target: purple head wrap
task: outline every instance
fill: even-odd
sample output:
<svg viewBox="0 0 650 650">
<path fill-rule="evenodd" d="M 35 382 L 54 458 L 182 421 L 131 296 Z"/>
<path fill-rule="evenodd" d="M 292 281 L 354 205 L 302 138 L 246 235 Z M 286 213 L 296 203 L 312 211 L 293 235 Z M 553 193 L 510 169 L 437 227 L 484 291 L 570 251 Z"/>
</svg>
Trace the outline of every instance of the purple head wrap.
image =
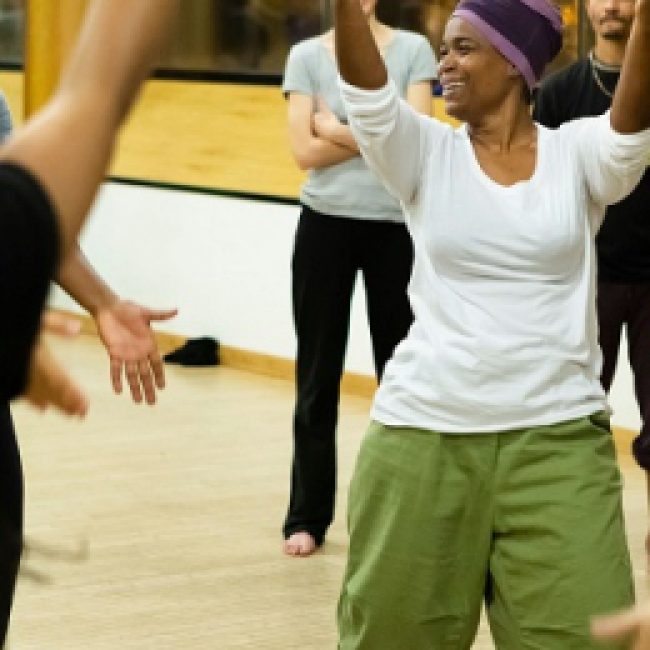
<svg viewBox="0 0 650 650">
<path fill-rule="evenodd" d="M 464 19 L 480 32 L 498 51 L 520 71 L 530 90 L 534 89 L 541 77 L 547 64 L 557 55 L 562 46 L 562 34 L 563 24 L 559 9 L 549 0 L 461 0 L 452 15 Z"/>
</svg>

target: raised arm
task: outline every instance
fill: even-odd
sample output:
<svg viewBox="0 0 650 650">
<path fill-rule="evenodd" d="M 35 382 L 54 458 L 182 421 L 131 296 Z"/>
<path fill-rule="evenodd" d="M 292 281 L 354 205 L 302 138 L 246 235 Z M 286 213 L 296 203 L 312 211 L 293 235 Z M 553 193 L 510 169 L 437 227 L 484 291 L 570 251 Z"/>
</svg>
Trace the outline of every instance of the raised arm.
<svg viewBox="0 0 650 650">
<path fill-rule="evenodd" d="M 35 173 L 53 200 L 59 221 L 64 253 L 74 242 L 108 164 L 117 129 L 134 99 L 141 81 L 145 78 L 160 52 L 181 0 L 95 0 L 89 8 L 79 41 L 53 100 L 0 151 L 0 159 L 17 162 Z"/>
<path fill-rule="evenodd" d="M 648 63 L 650 59 L 650 0 L 637 0 L 636 7 L 636 15 L 631 34 L 627 47 L 620 78 L 614 98 L 611 113 L 611 123 L 613 128 L 620 133 L 635 133 L 650 128 L 650 67 Z"/>
<path fill-rule="evenodd" d="M 350 85 L 366 90 L 376 90 L 385 86 L 388 80 L 387 70 L 371 32 L 358 0 L 336 0 L 335 9 L 335 48 L 341 76 Z"/>
<path fill-rule="evenodd" d="M 399 98 L 395 84 L 389 80 L 386 68 L 361 9 L 358 0 L 337 0 L 335 18 L 335 45 L 341 78 L 341 91 L 352 132 L 365 160 L 392 195 L 407 205 L 415 199 L 423 179 L 423 166 L 428 152 L 438 137 L 443 137 L 448 128 L 429 119 L 429 128 L 424 127 L 426 119 L 411 105 Z M 411 90 L 409 100 L 423 107 L 423 87 Z M 427 96 L 427 109 L 431 111 L 431 99 Z"/>
</svg>

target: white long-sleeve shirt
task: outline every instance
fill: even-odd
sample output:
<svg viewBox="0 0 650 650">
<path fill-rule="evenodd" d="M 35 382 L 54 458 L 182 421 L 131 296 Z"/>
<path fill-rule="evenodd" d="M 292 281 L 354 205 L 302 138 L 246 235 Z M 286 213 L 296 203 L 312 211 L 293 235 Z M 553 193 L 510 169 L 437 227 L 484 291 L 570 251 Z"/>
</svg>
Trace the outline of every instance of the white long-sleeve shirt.
<svg viewBox="0 0 650 650">
<path fill-rule="evenodd" d="M 415 318 L 406 339 L 400 343 L 387 366 L 375 400 L 372 417 L 385 425 L 409 426 L 450 433 L 478 433 L 557 423 L 607 409 L 606 397 L 599 381 L 601 366 L 595 307 L 595 258 L 594 239 L 608 205 L 626 196 L 642 178 L 650 150 L 650 131 L 626 136 L 614 132 L 608 116 L 575 120 L 554 131 L 538 126 L 537 166 L 530 180 L 505 187 L 489 179 L 478 163 L 465 126 L 455 129 L 437 120 L 421 116 L 398 98 L 392 83 L 377 91 L 362 91 L 340 81 L 352 130 L 367 162 L 402 204 L 415 247 L 415 264 L 408 292 Z"/>
</svg>

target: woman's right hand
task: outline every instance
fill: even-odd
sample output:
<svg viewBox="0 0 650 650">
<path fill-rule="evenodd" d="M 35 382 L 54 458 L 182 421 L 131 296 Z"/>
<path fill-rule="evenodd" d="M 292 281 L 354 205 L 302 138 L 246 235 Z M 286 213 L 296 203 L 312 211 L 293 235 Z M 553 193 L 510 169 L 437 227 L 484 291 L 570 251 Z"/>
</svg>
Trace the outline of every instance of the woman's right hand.
<svg viewBox="0 0 650 650">
<path fill-rule="evenodd" d="M 316 136 L 336 143 L 335 135 L 337 130 L 342 126 L 333 112 L 323 103 L 319 101 L 318 110 L 313 114 L 312 121 L 313 132 Z"/>
</svg>

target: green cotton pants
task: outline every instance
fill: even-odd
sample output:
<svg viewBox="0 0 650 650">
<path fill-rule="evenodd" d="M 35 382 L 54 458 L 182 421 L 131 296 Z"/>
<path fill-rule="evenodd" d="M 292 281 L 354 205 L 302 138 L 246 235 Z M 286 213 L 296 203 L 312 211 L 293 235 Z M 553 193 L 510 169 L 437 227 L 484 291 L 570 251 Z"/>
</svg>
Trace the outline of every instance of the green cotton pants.
<svg viewBox="0 0 650 650">
<path fill-rule="evenodd" d="M 580 650 L 627 647 L 620 644 L 598 644 L 589 637 L 590 616 L 627 607 L 634 602 L 632 575 L 622 513 L 620 476 L 607 417 L 599 414 L 563 423 L 501 433 L 458 435 L 372 424 L 364 440 L 350 489 L 348 519 L 350 542 L 347 567 L 338 610 L 339 650 L 459 650 L 471 647 L 478 626 L 481 605 L 484 601 L 497 650 Z"/>
</svg>

